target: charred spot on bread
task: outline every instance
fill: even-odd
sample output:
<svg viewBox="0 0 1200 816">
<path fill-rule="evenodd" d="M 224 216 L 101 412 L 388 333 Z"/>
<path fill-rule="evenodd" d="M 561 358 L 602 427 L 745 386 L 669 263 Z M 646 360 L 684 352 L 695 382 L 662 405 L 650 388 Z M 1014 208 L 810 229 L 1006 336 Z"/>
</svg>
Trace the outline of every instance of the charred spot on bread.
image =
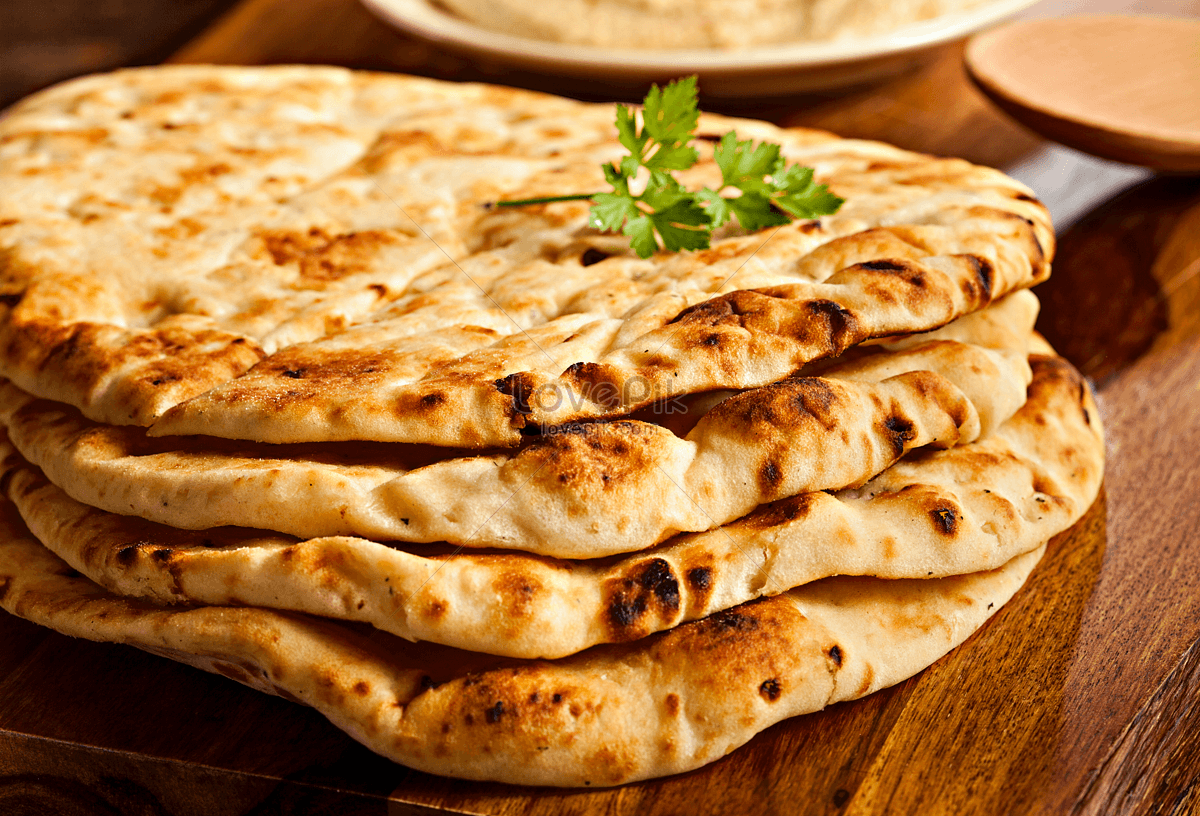
<svg viewBox="0 0 1200 816">
<path fill-rule="evenodd" d="M 778 700 L 782 692 L 780 681 L 776 678 L 772 678 L 763 681 L 759 687 L 759 691 L 762 697 L 770 702 Z"/>
</svg>

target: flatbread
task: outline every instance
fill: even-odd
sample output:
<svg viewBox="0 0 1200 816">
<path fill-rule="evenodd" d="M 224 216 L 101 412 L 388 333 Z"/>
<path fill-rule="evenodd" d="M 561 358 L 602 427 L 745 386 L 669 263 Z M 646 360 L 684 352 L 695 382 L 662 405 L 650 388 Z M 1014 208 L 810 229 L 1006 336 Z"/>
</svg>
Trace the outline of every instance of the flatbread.
<svg viewBox="0 0 1200 816">
<path fill-rule="evenodd" d="M 727 229 L 708 251 L 635 259 L 619 239 L 586 228 L 586 205 L 577 201 L 501 212 L 480 206 L 497 198 L 603 189 L 599 163 L 619 157 L 610 110 L 526 92 L 321 68 L 236 68 L 177 66 L 121 72 L 69 82 L 19 103 L 0 125 L 0 372 L 29 393 L 74 405 L 93 421 L 149 426 L 152 434 L 195 434 L 278 443 L 363 439 L 474 447 L 518 445 L 526 434 L 578 419 L 620 417 L 657 400 L 719 388 L 760 387 L 871 338 L 930 330 L 1046 277 L 1055 242 L 1047 213 L 1024 186 L 991 169 L 813 132 L 708 116 L 699 124 L 704 160 L 684 178 L 689 185 L 715 182 L 710 138 L 734 126 L 742 137 L 769 138 L 848 200 L 837 215 L 751 235 Z"/>
<path fill-rule="evenodd" d="M 320 68 L 187 67 L 128 71 L 71 82 L 29 98 L 0 120 L 0 372 L 14 383 L 1 397 L 14 440 L 47 474 L 3 448 L 0 513 L 0 606 L 66 634 L 133 644 L 314 706 L 373 750 L 418 769 L 470 778 L 553 785 L 608 785 L 687 770 L 720 757 L 775 721 L 868 693 L 916 673 L 976 630 L 1024 582 L 1049 536 L 1079 516 L 1097 489 L 1103 452 L 1086 384 L 1064 362 L 1028 356 L 1035 300 L 1021 291 L 1047 276 L 1054 243 L 1047 213 L 1024 187 L 993 170 L 812 132 L 707 116 L 700 121 L 701 162 L 682 179 L 690 188 L 717 181 L 711 145 L 725 130 L 772 141 L 847 200 L 839 214 L 755 234 L 726 226 L 708 251 L 635 259 L 621 237 L 592 232 L 581 201 L 510 210 L 483 206 L 498 199 L 603 189 L 600 165 L 620 156 L 610 109 L 518 91 Z M 683 417 L 656 419 L 655 411 L 686 397 Z"/>
<path fill-rule="evenodd" d="M 994 569 L 1072 525 L 1094 501 L 1103 472 L 1103 444 L 1097 411 L 1081 377 L 1064 360 L 1035 356 L 1029 398 L 1018 413 L 986 439 L 951 450 L 918 452 L 858 489 L 809 493 L 764 506 L 744 518 L 705 533 L 680 536 L 642 555 L 594 562 L 557 561 L 514 553 L 465 554 L 408 552 L 363 539 L 339 537 L 303 541 L 234 528 L 188 532 L 100 511 L 71 499 L 13 453 L 4 459 L 1 483 L 35 535 L 68 563 L 111 591 L 158 602 L 269 607 L 362 621 L 406 639 L 432 641 L 480 652 L 519 657 L 562 657 L 600 643 L 630 641 L 749 601 L 832 575 L 869 575 L 892 579 L 937 577 Z"/>
<path fill-rule="evenodd" d="M 803 493 L 862 484 L 915 447 L 965 444 L 993 431 L 1023 403 L 1029 378 L 1028 343 L 1037 309 L 1036 297 L 1024 290 L 933 333 L 901 340 L 812 375 L 741 393 L 710 395 L 711 410 L 694 404 L 691 430 L 680 434 L 665 425 L 686 420 L 669 412 L 683 405 L 663 404 L 644 418 L 569 426 L 539 437 L 518 452 L 427 461 L 428 451 L 409 448 L 235 448 L 202 440 L 148 439 L 141 429 L 96 425 L 63 405 L 33 399 L 12 386 L 0 387 L 0 417 L 19 451 L 76 500 L 190 530 L 234 524 L 308 537 L 335 535 L 513 549 L 557 557 L 590 558 L 645 549 L 680 531 L 702 531 L 739 518 L 763 503 Z"/>
<path fill-rule="evenodd" d="M 7 501 L 0 506 L 0 605 L 12 613 L 71 636 L 130 644 L 229 677 L 257 689 L 311 705 L 354 738 L 380 754 L 414 768 L 450 776 L 537 785 L 606 786 L 690 770 L 724 756 L 770 724 L 844 700 L 858 698 L 913 675 L 965 640 L 1018 590 L 1044 550 L 1040 547 L 995 571 L 943 579 L 890 581 L 867 578 L 833 578 L 718 614 L 632 644 L 601 647 L 559 661 L 494 663 L 471 653 L 423 644 L 415 646 L 379 632 L 366 638 L 341 624 L 253 608 L 163 608 L 110 594 L 77 574 L 20 529 L 19 519 Z"/>
</svg>

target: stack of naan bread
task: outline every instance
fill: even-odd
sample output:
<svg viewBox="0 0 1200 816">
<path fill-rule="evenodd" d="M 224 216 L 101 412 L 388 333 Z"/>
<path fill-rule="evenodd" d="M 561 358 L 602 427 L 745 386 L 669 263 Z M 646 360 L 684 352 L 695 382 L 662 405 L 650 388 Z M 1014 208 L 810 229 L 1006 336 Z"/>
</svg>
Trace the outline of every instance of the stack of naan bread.
<svg viewBox="0 0 1200 816">
<path fill-rule="evenodd" d="M 725 228 L 707 251 L 636 258 L 623 238 L 591 230 L 583 201 L 496 210 L 487 201 L 602 189 L 601 163 L 620 157 L 609 108 L 506 89 L 325 69 L 169 67 L 84 78 L 28 98 L 0 120 L 0 419 L 5 426 L 0 601 L 8 611 L 70 635 L 135 645 L 315 707 L 358 740 L 403 764 L 453 776 L 550 785 L 608 785 L 691 769 L 723 756 L 775 721 L 867 694 L 912 675 L 964 640 L 1018 590 L 1051 537 L 1072 525 L 1095 498 L 1103 471 L 1099 417 L 1083 379 L 1032 332 L 1038 302 L 1027 288 L 1047 277 L 1054 239 L 1045 209 L 1022 186 L 991 169 L 825 134 L 705 116 L 698 134 L 706 159 L 683 175 L 688 186 L 714 182 L 711 141 L 727 130 L 777 143 L 847 201 L 837 214 L 756 234 Z"/>
</svg>

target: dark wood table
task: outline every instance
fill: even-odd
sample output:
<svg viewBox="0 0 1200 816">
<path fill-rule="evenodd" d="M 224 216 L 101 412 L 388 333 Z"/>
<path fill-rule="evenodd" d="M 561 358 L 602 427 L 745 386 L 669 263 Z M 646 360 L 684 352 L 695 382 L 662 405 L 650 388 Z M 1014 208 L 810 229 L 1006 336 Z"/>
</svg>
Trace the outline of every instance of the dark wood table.
<svg viewBox="0 0 1200 816">
<path fill-rule="evenodd" d="M 866 699 L 776 725 L 727 758 L 694 773 L 610 790 L 566 791 L 463 782 L 413 772 L 372 755 L 309 710 L 128 648 L 70 640 L 8 616 L 0 617 L 0 814 L 239 816 L 243 814 L 396 814 L 450 812 L 501 814 L 730 814 L 734 813 L 897 814 L 1180 814 L 1200 812 L 1200 260 L 1200 179 L 1159 178 L 1105 203 L 1063 235 L 1052 281 L 1039 289 L 1044 306 L 1040 327 L 1057 347 L 1097 380 L 1110 460 L 1102 496 L 1078 525 L 1054 540 L 1046 558 L 1017 597 L 967 643 L 916 677 Z M 748 111 L 784 124 L 809 124 L 1002 167 L 1039 148 L 1041 142 L 991 109 L 962 76 L 959 46 L 951 46 L 924 68 L 871 89 L 759 106 Z M 391 32 L 350 0 L 247 0 L 177 55 L 180 60 L 229 63 L 320 62 L 417 72 L 457 79 L 483 79 L 471 65 Z M 537 85 L 540 78 L 506 75 L 504 81 Z"/>
<path fill-rule="evenodd" d="M 105 70 L 124 65 L 158 63 L 203 30 L 214 18 L 234 5 L 234 0 L 54 0 L 4 0 L 0 5 L 0 109 L 45 85 L 79 74 Z"/>
</svg>

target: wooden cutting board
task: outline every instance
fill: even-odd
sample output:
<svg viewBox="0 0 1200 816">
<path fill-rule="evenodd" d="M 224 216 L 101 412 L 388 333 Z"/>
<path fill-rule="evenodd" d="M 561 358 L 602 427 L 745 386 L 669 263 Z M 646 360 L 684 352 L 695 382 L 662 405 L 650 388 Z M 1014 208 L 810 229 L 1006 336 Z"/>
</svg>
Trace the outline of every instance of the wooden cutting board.
<svg viewBox="0 0 1200 816">
<path fill-rule="evenodd" d="M 1044 305 L 1040 327 L 1058 348 L 1096 379 L 1110 447 L 1105 489 L 1084 520 L 1059 538 L 1020 594 L 966 644 L 913 679 L 868 698 L 775 726 L 726 759 L 691 774 L 609 790 L 575 792 L 454 781 L 407 770 L 370 754 L 309 710 L 129 648 L 70 640 L 7 615 L 0 617 L 0 815 L 241 816 L 245 814 L 667 814 L 1200 813 L 1200 216 L 1200 179 L 1156 179 L 1100 207 L 1063 237 L 1052 281 L 1039 289 Z M 951 47 L 926 68 L 882 86 L 838 98 L 813 97 L 749 111 L 785 124 L 810 124 L 991 164 L 1009 163 L 1040 144 L 985 104 L 962 77 L 959 47 Z M 471 68 L 390 32 L 350 0 L 249 0 L 181 53 L 180 59 L 215 62 L 326 62 L 475 79 Z"/>
</svg>

